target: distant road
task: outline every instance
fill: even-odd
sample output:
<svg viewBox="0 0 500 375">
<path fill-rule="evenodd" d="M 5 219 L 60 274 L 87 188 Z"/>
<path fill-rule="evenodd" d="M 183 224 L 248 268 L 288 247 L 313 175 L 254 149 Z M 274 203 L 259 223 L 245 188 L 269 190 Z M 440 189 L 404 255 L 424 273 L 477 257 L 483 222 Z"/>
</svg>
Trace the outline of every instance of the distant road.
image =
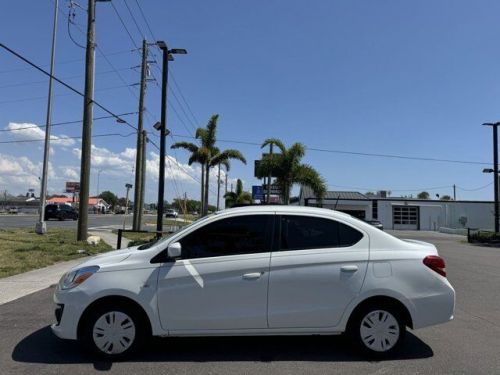
<svg viewBox="0 0 500 375">
<path fill-rule="evenodd" d="M 23 228 L 30 227 L 34 228 L 38 219 L 38 215 L 28 215 L 20 214 L 18 215 L 0 215 L 0 228 Z M 88 224 L 89 228 L 96 227 L 102 227 L 116 225 L 122 225 L 123 223 L 124 215 L 107 214 L 103 215 L 89 214 Z M 69 220 L 63 221 L 51 220 L 47 222 L 47 228 L 77 228 L 77 221 Z M 128 214 L 126 220 L 126 225 L 130 227 L 132 220 L 132 215 Z M 144 218 L 156 219 L 156 215 L 144 215 Z"/>
</svg>

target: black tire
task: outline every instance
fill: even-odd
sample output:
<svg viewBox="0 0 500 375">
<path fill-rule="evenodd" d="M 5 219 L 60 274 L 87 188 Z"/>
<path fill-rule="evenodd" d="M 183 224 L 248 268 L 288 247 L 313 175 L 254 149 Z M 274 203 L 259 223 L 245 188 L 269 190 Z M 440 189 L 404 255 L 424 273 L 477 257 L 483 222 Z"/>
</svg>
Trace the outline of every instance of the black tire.
<svg viewBox="0 0 500 375">
<path fill-rule="evenodd" d="M 354 344 L 362 353 L 371 358 L 380 359 L 385 358 L 397 352 L 401 344 L 404 340 L 406 329 L 403 317 L 399 309 L 391 304 L 381 303 L 380 304 L 374 303 L 363 307 L 354 312 L 349 321 L 347 329 L 347 333 L 349 337 Z M 376 330 L 380 326 L 380 333 Z M 370 328 L 370 320 L 373 324 Z"/>
<path fill-rule="evenodd" d="M 123 358 L 135 352 L 142 347 L 146 339 L 150 336 L 149 325 L 144 320 L 143 315 L 136 307 L 121 303 L 115 304 L 105 303 L 92 309 L 86 316 L 83 325 L 80 338 L 87 350 L 100 358 L 113 359 L 113 360 Z M 94 327 L 99 325 L 98 321 L 102 322 L 102 318 L 113 313 L 118 316 L 125 314 L 130 321 L 122 321 L 120 325 L 126 328 L 132 325 L 134 330 L 133 339 L 129 328 L 128 333 L 128 338 L 131 342 L 127 341 L 124 336 L 117 339 L 123 347 L 116 344 L 119 351 L 127 346 L 122 352 L 113 352 L 114 347 L 104 345 L 109 351 L 102 350 L 95 341 L 101 338 L 94 339 Z M 116 322 L 120 322 L 120 318 L 117 318 Z"/>
</svg>

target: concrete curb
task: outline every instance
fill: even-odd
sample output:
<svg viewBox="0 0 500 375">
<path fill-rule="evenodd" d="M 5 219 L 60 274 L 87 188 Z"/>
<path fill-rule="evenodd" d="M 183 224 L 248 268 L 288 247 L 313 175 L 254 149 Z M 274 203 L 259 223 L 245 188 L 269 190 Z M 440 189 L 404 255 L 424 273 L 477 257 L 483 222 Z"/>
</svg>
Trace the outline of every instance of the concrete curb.
<svg viewBox="0 0 500 375">
<path fill-rule="evenodd" d="M 88 256 L 64 262 L 57 263 L 53 265 L 39 269 L 34 270 L 24 273 L 0 279 L 0 305 L 47 288 L 57 283 L 62 275 L 71 268 L 87 260 Z M 88 233 L 98 236 L 114 249 L 116 249 L 117 235 L 111 232 L 93 231 Z M 129 240 L 122 238 L 122 248 L 127 247 Z"/>
<path fill-rule="evenodd" d="M 57 283 L 62 275 L 69 269 L 85 261 L 88 257 L 84 257 L 73 260 L 57 263 L 53 265 L 39 269 L 34 270 L 24 273 L 0 279 L 0 305 L 14 300 L 35 292 L 48 288 L 48 287 Z"/>
</svg>

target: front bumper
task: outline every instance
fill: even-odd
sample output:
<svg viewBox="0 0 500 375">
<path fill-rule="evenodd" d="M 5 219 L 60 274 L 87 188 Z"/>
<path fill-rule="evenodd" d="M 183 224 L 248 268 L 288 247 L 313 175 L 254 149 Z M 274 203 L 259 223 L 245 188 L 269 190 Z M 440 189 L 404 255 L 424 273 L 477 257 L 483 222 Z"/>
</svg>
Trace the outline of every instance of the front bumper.
<svg viewBox="0 0 500 375">
<path fill-rule="evenodd" d="M 54 294 L 53 300 L 56 305 L 55 318 L 57 322 L 51 325 L 52 332 L 59 338 L 76 340 L 77 336 L 78 322 L 84 310 L 85 305 L 83 303 L 85 294 L 74 291 L 61 291 L 57 288 Z"/>
</svg>

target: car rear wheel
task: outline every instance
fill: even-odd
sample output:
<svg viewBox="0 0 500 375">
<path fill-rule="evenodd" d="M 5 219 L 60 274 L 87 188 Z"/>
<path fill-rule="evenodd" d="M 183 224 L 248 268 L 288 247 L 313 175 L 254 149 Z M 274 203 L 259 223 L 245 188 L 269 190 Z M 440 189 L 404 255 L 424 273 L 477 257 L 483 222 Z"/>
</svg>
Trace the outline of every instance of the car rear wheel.
<svg viewBox="0 0 500 375">
<path fill-rule="evenodd" d="M 406 329 L 401 315 L 397 309 L 390 306 L 371 305 L 361 309 L 352 318 L 349 325 L 349 334 L 354 342 L 362 351 L 371 356 L 378 357 L 382 357 L 390 354 L 396 351 L 400 345 L 404 337 Z"/>
<path fill-rule="evenodd" d="M 110 306 L 99 307 L 92 311 L 88 317 L 85 324 L 82 338 L 85 345 L 90 351 L 102 357 L 113 358 L 118 358 L 134 352 L 143 342 L 146 337 L 146 331 L 145 326 L 136 310 L 127 306 Z"/>
</svg>

